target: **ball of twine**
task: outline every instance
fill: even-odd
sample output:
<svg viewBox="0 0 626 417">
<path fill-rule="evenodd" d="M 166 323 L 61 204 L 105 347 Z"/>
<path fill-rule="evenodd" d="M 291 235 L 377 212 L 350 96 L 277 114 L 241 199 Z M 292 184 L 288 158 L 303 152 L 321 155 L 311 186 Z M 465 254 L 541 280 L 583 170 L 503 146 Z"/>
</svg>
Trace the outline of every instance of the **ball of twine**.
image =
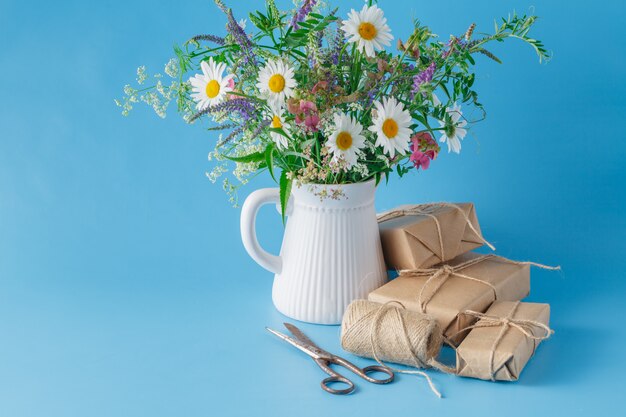
<svg viewBox="0 0 626 417">
<path fill-rule="evenodd" d="M 408 371 L 395 369 L 383 364 L 382 360 L 421 368 L 434 366 L 439 368 L 437 359 L 443 343 L 443 335 L 440 327 L 434 318 L 422 313 L 406 310 L 400 302 L 392 302 L 381 304 L 365 300 L 355 300 L 348 307 L 343 318 L 341 332 L 341 342 L 343 349 L 356 355 L 375 359 L 378 363 L 400 373 L 418 374 L 426 378 L 433 392 L 441 397 L 427 374 L 421 371 Z"/>
</svg>

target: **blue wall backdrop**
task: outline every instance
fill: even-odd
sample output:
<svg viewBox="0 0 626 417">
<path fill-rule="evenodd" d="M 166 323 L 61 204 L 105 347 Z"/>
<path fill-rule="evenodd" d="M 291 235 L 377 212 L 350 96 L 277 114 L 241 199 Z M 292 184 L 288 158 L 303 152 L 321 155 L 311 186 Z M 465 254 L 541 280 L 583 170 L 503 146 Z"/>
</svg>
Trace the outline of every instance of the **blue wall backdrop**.
<svg viewBox="0 0 626 417">
<path fill-rule="evenodd" d="M 66 0 L 59 2 L 0 0 L 0 381 L 0 417 L 99 417 L 245 415 L 438 415 L 585 415 L 624 411 L 624 313 L 626 254 L 626 137 L 623 126 L 626 121 L 626 5 L 620 0 L 591 3 L 580 1 L 381 1 L 395 35 L 406 39 L 414 16 L 442 35 L 461 32 L 473 21 L 484 31 L 492 30 L 492 19 L 515 9 L 526 13 L 532 5 L 542 18 L 535 32 L 555 54 L 549 65 L 539 65 L 530 47 L 514 41 L 495 50 L 505 62 L 501 65 L 479 58 L 477 84 L 489 116 L 464 142 L 461 156 L 443 154 L 429 170 L 379 188 L 377 202 L 379 211 L 405 202 L 474 201 L 485 233 L 506 257 L 563 265 L 563 274 L 533 270 L 532 301 L 551 302 L 556 335 L 542 346 L 517 383 L 491 383 L 430 373 L 447 398 L 436 400 L 422 379 L 401 375 L 396 383 L 381 387 L 359 382 L 359 393 L 342 399 L 319 390 L 320 370 L 306 357 L 265 332 L 264 325 L 279 328 L 284 319 L 271 305 L 271 276 L 247 258 L 239 239 L 239 210 L 231 207 L 219 186 L 212 185 L 204 176 L 215 138 L 181 121 L 173 112 L 163 121 L 143 107 L 124 119 L 112 102 L 140 64 L 158 72 L 171 56 L 171 47 L 198 33 L 223 30 L 224 18 L 210 0 L 158 2 L 144 0 L 87 2 Z M 258 233 L 271 250 L 279 249 L 283 226 L 274 210 L 262 212 Z M 338 327 L 303 325 L 312 338 L 328 349 L 341 354 Z M 241 195 L 272 184 L 266 176 L 253 182 Z M 261 0 L 244 2 L 236 16 L 243 17 Z M 362 1 L 340 1 L 342 15 Z M 372 362 L 347 355 L 363 366 Z"/>
</svg>

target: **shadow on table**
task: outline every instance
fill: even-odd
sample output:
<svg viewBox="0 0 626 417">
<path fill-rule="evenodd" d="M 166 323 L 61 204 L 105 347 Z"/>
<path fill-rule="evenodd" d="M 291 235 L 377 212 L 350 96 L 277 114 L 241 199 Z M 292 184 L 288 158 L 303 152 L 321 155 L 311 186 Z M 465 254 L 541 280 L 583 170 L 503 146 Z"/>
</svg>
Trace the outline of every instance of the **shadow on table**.
<svg viewBox="0 0 626 417">
<path fill-rule="evenodd" d="M 600 362 L 605 355 L 604 351 L 609 344 L 607 343 L 611 336 L 606 330 L 586 327 L 560 327 L 550 339 L 542 343 L 521 374 L 518 384 L 531 386 L 548 385 L 557 385 L 579 381 L 588 378 L 592 370 L 600 368 Z"/>
</svg>

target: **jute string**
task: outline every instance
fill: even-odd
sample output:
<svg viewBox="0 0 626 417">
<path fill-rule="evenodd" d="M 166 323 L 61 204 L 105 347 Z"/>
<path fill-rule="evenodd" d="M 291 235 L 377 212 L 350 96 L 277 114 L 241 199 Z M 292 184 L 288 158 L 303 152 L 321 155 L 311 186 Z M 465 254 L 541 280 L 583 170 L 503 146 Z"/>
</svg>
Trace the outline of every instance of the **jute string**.
<svg viewBox="0 0 626 417">
<path fill-rule="evenodd" d="M 494 300 L 497 300 L 497 289 L 491 282 L 464 274 L 461 271 L 486 260 L 496 258 L 500 261 L 516 265 L 528 265 L 549 270 L 560 270 L 559 266 L 554 267 L 526 261 L 514 261 L 499 257 L 493 254 L 489 254 L 474 258 L 453 266 L 445 264 L 435 268 L 429 268 L 406 270 L 400 270 L 398 275 L 406 277 L 427 277 L 427 280 L 421 288 L 418 297 L 418 304 L 421 312 L 425 314 L 427 305 L 450 277 L 457 277 L 482 284 L 487 286 L 494 292 Z M 425 294 L 429 288 L 431 292 Z"/>
<path fill-rule="evenodd" d="M 391 301 L 384 304 L 375 303 L 365 300 L 355 300 L 348 307 L 343 317 L 341 341 L 344 349 L 357 355 L 372 358 L 379 364 L 397 373 L 416 375 L 424 377 L 428 383 L 430 388 L 438 397 L 442 397 L 427 373 L 419 370 L 402 370 L 386 365 L 383 361 L 399 363 L 419 368 L 433 367 L 446 372 L 455 372 L 436 360 L 443 343 L 443 334 L 435 319 L 425 314 L 406 310 L 402 304 L 396 301 Z"/>
<path fill-rule="evenodd" d="M 503 317 L 492 316 L 482 313 L 469 310 L 462 312 L 461 314 L 472 316 L 480 319 L 477 323 L 460 330 L 457 334 L 474 328 L 497 327 L 502 327 L 499 332 L 490 349 L 489 366 L 490 380 L 495 381 L 495 353 L 498 346 L 510 328 L 512 328 L 520 332 L 526 337 L 533 340 L 533 355 L 537 346 L 537 341 L 548 339 L 554 332 L 550 327 L 543 323 L 534 320 L 518 319 L 513 318 L 521 302 L 517 301 L 507 315 Z M 534 332 L 536 328 L 544 333 L 536 336 Z"/>
<path fill-rule="evenodd" d="M 442 230 L 439 220 L 433 213 L 439 209 L 445 207 L 454 208 L 460 212 L 469 228 L 475 233 L 478 238 L 492 250 L 495 250 L 495 247 L 483 237 L 481 233 L 475 228 L 470 219 L 463 209 L 459 206 L 452 203 L 441 202 L 439 203 L 434 203 L 414 205 L 406 209 L 393 210 L 389 212 L 379 215 L 377 219 L 379 223 L 407 215 L 421 215 L 432 219 L 436 226 L 440 248 L 440 257 L 441 261 L 446 261 L 444 246 Z"/>
</svg>

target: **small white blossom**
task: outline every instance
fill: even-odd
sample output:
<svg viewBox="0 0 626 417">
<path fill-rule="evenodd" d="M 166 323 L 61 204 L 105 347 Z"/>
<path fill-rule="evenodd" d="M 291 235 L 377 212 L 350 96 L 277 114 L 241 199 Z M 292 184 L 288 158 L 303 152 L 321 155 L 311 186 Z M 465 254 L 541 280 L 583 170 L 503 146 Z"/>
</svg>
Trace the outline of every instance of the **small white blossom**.
<svg viewBox="0 0 626 417">
<path fill-rule="evenodd" d="M 164 71 L 166 74 L 172 78 L 174 78 L 178 77 L 179 73 L 179 67 L 178 60 L 175 58 L 171 58 L 165 66 Z"/>
<path fill-rule="evenodd" d="M 350 111 L 363 111 L 364 109 L 363 105 L 360 103 L 356 102 L 352 102 L 347 104 L 347 106 Z"/>
<path fill-rule="evenodd" d="M 225 164 L 222 164 L 215 166 L 211 171 L 206 173 L 207 178 L 213 183 L 216 183 L 219 178 L 225 173 L 228 172 L 228 168 Z"/>
<path fill-rule="evenodd" d="M 134 89 L 128 84 L 124 86 L 123 90 L 125 95 L 130 96 L 136 94 L 137 90 Z"/>
<path fill-rule="evenodd" d="M 141 85 L 142 84 L 144 83 L 148 76 L 147 77 L 146 71 L 146 67 L 142 65 L 143 66 L 138 67 L 137 70 L 137 83 Z"/>
<path fill-rule="evenodd" d="M 358 163 L 354 165 L 353 170 L 355 172 L 359 174 L 363 177 L 368 177 L 369 175 L 369 170 L 366 164 L 362 163 Z"/>
</svg>

